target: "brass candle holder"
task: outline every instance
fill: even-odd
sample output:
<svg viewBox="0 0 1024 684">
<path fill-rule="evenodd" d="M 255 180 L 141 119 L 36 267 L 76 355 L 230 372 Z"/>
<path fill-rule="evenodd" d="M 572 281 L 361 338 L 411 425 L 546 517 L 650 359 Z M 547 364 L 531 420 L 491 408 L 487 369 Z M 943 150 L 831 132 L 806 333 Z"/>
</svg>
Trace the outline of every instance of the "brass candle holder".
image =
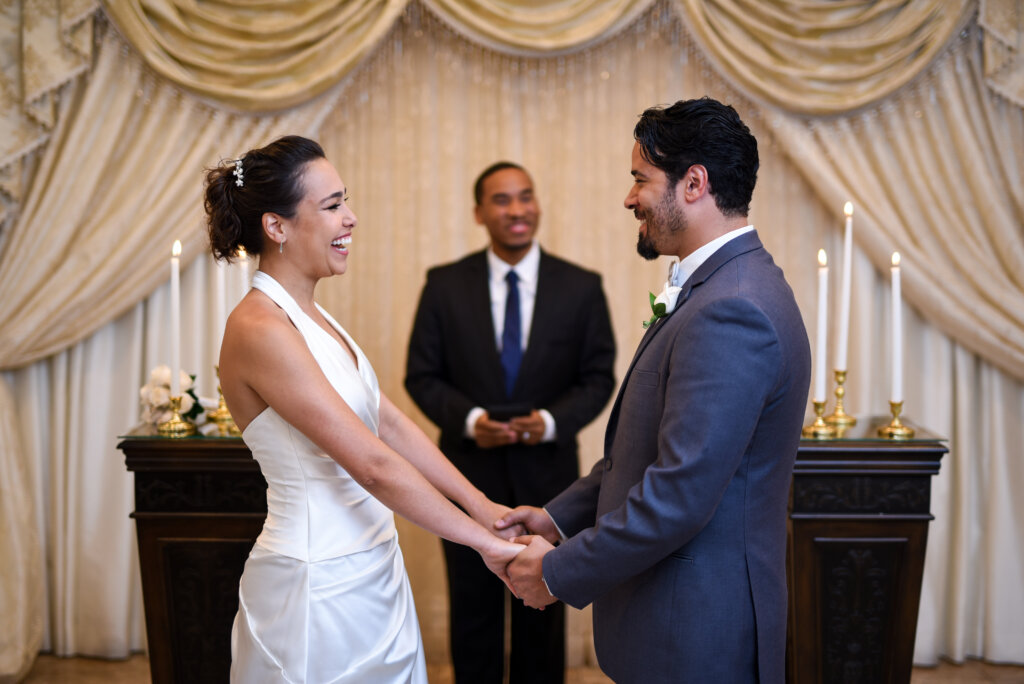
<svg viewBox="0 0 1024 684">
<path fill-rule="evenodd" d="M 158 434 L 163 437 L 176 438 L 181 438 L 196 434 L 196 427 L 193 423 L 182 418 L 180 412 L 182 396 L 170 396 L 170 403 L 172 412 L 172 416 L 168 421 L 160 423 L 157 427 Z"/>
<path fill-rule="evenodd" d="M 845 383 L 847 370 L 834 369 L 836 384 L 835 394 L 836 398 L 836 406 L 832 414 L 823 418 L 826 423 L 833 426 L 838 429 L 845 429 L 855 425 L 857 421 L 855 417 L 846 413 L 844 409 Z"/>
<path fill-rule="evenodd" d="M 814 421 L 809 425 L 804 427 L 802 431 L 802 436 L 806 438 L 815 439 L 832 439 L 836 437 L 837 429 L 833 426 L 827 424 L 823 418 L 823 414 L 825 409 L 825 401 L 812 400 L 816 416 Z"/>
<path fill-rule="evenodd" d="M 892 415 L 892 419 L 888 425 L 883 426 L 878 429 L 878 435 L 884 438 L 898 440 L 912 438 L 915 434 L 913 429 L 902 424 L 899 417 L 902 410 L 903 401 L 897 402 L 891 401 L 889 402 Z"/>
<path fill-rule="evenodd" d="M 218 435 L 222 437 L 231 436 L 239 436 L 241 433 L 233 419 L 226 404 L 219 381 L 219 366 L 215 366 L 215 370 L 218 380 L 218 404 L 217 408 L 207 412 L 207 416 L 208 420 L 216 425 L 217 429 Z"/>
</svg>

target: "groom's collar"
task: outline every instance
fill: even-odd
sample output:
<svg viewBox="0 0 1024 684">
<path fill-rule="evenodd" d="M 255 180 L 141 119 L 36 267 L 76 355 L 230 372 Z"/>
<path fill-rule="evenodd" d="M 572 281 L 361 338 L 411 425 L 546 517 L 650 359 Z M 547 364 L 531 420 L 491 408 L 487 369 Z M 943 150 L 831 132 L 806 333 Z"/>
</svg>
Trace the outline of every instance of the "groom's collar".
<svg viewBox="0 0 1024 684">
<path fill-rule="evenodd" d="M 680 262 L 674 263 L 670 272 L 670 284 L 681 287 L 700 267 L 707 260 L 729 242 L 747 233 L 754 231 L 753 224 L 748 225 L 728 232 L 703 245 L 687 256 Z"/>
</svg>

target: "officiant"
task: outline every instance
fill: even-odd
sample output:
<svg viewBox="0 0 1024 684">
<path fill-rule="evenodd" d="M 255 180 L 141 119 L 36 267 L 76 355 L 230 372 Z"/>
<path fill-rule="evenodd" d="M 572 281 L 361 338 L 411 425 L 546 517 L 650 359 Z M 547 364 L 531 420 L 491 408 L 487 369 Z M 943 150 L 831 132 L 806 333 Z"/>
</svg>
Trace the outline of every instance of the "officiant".
<svg viewBox="0 0 1024 684">
<path fill-rule="evenodd" d="M 541 250 L 536 238 L 541 212 L 532 179 L 521 165 L 502 161 L 485 168 L 474 184 L 475 220 L 487 230 L 491 245 L 456 262 L 430 269 L 421 297 L 410 341 L 405 385 L 416 404 L 441 429 L 440 448 L 468 479 L 494 501 L 509 505 L 542 505 L 578 477 L 577 433 L 598 415 L 607 403 L 614 385 L 615 344 L 600 276 Z M 449 590 L 451 650 L 456 684 L 486 684 L 503 682 L 504 662 L 505 588 L 473 553 L 444 542 Z M 526 684 L 561 683 L 564 679 L 564 605 L 536 611 L 515 600 L 511 601 L 510 682 Z"/>
</svg>

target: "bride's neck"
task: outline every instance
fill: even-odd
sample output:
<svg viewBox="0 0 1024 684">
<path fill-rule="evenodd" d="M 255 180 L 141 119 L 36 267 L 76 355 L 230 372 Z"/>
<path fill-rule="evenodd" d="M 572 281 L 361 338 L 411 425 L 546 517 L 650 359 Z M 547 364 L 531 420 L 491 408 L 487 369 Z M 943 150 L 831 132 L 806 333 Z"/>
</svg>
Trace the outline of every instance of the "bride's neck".
<svg viewBox="0 0 1024 684">
<path fill-rule="evenodd" d="M 259 270 L 267 274 L 280 284 L 302 308 L 310 310 L 314 308 L 314 292 L 318 279 L 312 278 L 274 260 L 260 260 Z"/>
</svg>

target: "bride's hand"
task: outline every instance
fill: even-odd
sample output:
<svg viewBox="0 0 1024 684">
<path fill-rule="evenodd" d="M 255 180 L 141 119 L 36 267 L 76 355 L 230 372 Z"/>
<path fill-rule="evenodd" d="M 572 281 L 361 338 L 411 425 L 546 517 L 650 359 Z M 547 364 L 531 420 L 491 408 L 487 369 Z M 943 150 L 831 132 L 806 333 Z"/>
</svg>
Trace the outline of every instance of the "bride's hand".
<svg viewBox="0 0 1024 684">
<path fill-rule="evenodd" d="M 508 574 L 507 569 L 508 563 L 526 547 L 523 545 L 502 540 L 495 537 L 492 542 L 482 549 L 478 549 L 487 567 L 498 576 L 515 596 Z"/>
<path fill-rule="evenodd" d="M 513 511 L 511 508 L 488 499 L 474 515 L 474 519 L 493 534 L 506 540 L 510 540 L 515 537 L 530 533 L 524 525 L 514 524 L 504 529 L 497 529 L 495 523 Z"/>
</svg>

